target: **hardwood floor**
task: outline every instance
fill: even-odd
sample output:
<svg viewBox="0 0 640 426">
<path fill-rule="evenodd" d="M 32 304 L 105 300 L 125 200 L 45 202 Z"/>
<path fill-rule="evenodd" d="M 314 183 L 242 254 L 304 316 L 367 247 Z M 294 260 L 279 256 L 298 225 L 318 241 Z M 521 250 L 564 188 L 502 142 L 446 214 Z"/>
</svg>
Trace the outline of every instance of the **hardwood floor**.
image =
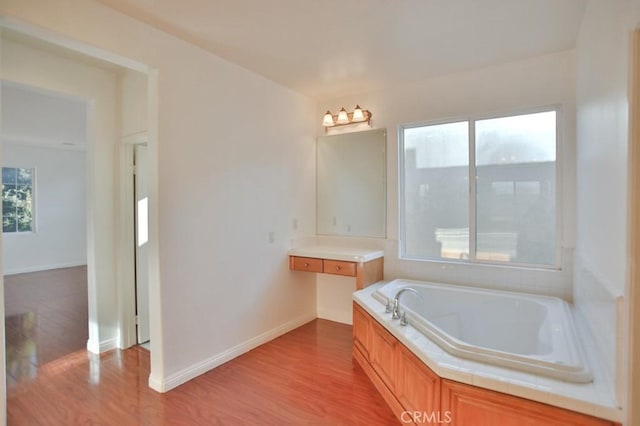
<svg viewBox="0 0 640 426">
<path fill-rule="evenodd" d="M 53 360 L 86 347 L 88 336 L 87 283 L 87 271 L 85 266 L 13 275 L 4 277 L 5 295 L 5 337 L 7 380 L 9 391 L 16 383 L 35 378 L 38 374 L 38 369 Z"/>
<path fill-rule="evenodd" d="M 324 320 L 315 320 L 247 353 L 165 394 L 157 393 L 147 387 L 149 371 L 149 353 L 141 348 L 110 352 L 99 357 L 80 351 L 42 366 L 35 379 L 14 386 L 8 397 L 8 425 L 52 425 L 91 424 L 118 425 L 298 425 L 396 425 L 398 421 L 351 355 L 352 327 Z"/>
</svg>

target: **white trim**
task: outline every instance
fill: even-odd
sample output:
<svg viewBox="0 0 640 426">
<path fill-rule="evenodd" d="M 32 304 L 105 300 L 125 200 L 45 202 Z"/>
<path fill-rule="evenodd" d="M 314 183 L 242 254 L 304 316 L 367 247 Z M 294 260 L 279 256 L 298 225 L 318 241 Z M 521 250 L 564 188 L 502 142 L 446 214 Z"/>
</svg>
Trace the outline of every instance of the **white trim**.
<svg viewBox="0 0 640 426">
<path fill-rule="evenodd" d="M 158 146 L 159 128 L 159 71 L 151 70 L 148 75 L 148 104 L 147 129 L 149 138 L 148 145 L 148 163 L 149 217 L 149 240 L 148 244 L 149 292 L 150 301 L 149 305 L 150 327 L 150 378 L 165 377 L 164 346 L 164 317 L 162 313 L 162 292 L 160 266 L 160 255 L 159 242 L 160 229 L 159 212 L 160 208 L 159 197 L 159 150 Z M 155 390 L 156 380 L 150 380 L 150 384 Z"/>
<path fill-rule="evenodd" d="M 121 137 L 121 143 L 124 144 L 138 145 L 142 144 L 146 144 L 148 141 L 148 133 L 145 131 L 135 133 L 131 134 Z"/>
<path fill-rule="evenodd" d="M 98 342 L 94 340 L 87 340 L 87 350 L 92 353 L 96 354 L 100 354 L 117 348 L 117 338 L 113 338 Z"/>
<path fill-rule="evenodd" d="M 469 238 L 468 257 L 467 261 L 474 263 L 477 261 L 477 234 L 478 230 L 477 217 L 477 193 L 478 175 L 476 153 L 476 121 L 472 120 L 467 120 L 468 148 L 468 186 L 469 190 L 468 195 L 469 204 L 468 205 L 469 210 L 468 214 L 469 226 Z"/>
<path fill-rule="evenodd" d="M 156 377 L 152 371 L 151 373 L 148 380 L 148 386 L 152 389 L 158 392 L 163 393 L 169 390 L 170 389 L 165 389 L 164 381 L 159 377 Z"/>
<path fill-rule="evenodd" d="M 122 67 L 145 73 L 149 72 L 149 67 L 142 63 L 111 52 L 76 40 L 59 34 L 44 28 L 24 23 L 20 20 L 5 16 L 0 16 L 0 27 L 4 27 L 45 41 L 91 57 L 115 64 Z"/>
<path fill-rule="evenodd" d="M 135 269 L 134 258 L 135 254 L 134 227 L 134 192 L 133 177 L 134 173 L 133 146 L 123 141 L 117 147 L 117 155 L 118 169 L 116 194 L 117 204 L 116 224 L 115 229 L 118 234 L 116 240 L 117 250 L 116 257 L 117 291 L 118 295 L 117 314 L 119 324 L 118 329 L 119 340 L 118 347 L 124 349 L 136 344 L 135 305 Z"/>
<path fill-rule="evenodd" d="M 4 245 L 4 236 L 0 232 L 0 311 L 2 314 L 0 320 L 0 342 L 3 342 L 0 346 L 0 425 L 7 425 L 7 394 L 6 377 L 7 375 L 6 362 L 5 323 L 5 318 L 4 320 L 5 308 L 4 293 L 5 289 L 4 282 L 4 267 L 3 263 Z M 0 158 L 4 158 L 2 151 L 2 145 L 0 142 Z M 2 41 L 0 37 L 0 58 L 2 51 Z M 0 133 L 2 126 L 0 121 L 0 123 Z M 0 85 L 0 93 L 2 91 Z"/>
<path fill-rule="evenodd" d="M 398 126 L 397 139 L 397 155 L 398 161 L 397 180 L 398 184 L 397 209 L 397 251 L 399 259 L 405 259 L 405 221 L 404 217 L 405 211 L 405 162 L 404 135 L 406 127 L 402 125 Z M 389 193 L 389 189 L 387 186 L 387 194 Z"/>
<path fill-rule="evenodd" d="M 79 143 L 71 141 L 47 139 L 28 137 L 17 135 L 10 135 L 2 134 L 2 143 L 10 145 L 25 146 L 37 147 L 41 148 L 62 150 L 81 151 L 85 151 L 88 149 L 84 143 L 85 142 Z M 71 144 L 73 145 L 66 145 Z"/>
<path fill-rule="evenodd" d="M 315 314 L 307 314 L 261 334 L 220 353 L 194 364 L 168 376 L 164 379 L 156 377 L 152 374 L 149 379 L 149 386 L 160 392 L 166 392 L 190 380 L 251 350 L 311 321 L 316 318 Z"/>
<path fill-rule="evenodd" d="M 618 368 L 616 372 L 617 385 L 616 390 L 625 411 L 627 424 L 637 424 L 640 418 L 640 377 L 639 372 L 640 346 L 640 327 L 638 323 L 640 304 L 640 244 L 640 221 L 638 213 L 640 212 L 640 169 L 638 162 L 640 155 L 640 30 L 637 25 L 630 37 L 629 46 L 629 97 L 628 173 L 627 250 L 627 277 L 625 285 L 625 294 L 626 304 L 622 307 L 623 319 L 619 332 L 622 344 L 618 349 L 619 355 L 617 360 Z"/>
<path fill-rule="evenodd" d="M 49 265 L 42 265 L 26 267 L 22 268 L 10 269 L 4 269 L 4 275 L 7 276 L 19 274 L 51 270 L 83 266 L 87 266 L 87 261 L 84 259 L 65 263 Z"/>
<path fill-rule="evenodd" d="M 317 314 L 317 318 L 331 321 L 343 324 L 349 325 L 353 325 L 353 323 L 352 319 L 347 321 L 344 320 L 334 313 L 324 310 L 318 310 Z"/>
</svg>

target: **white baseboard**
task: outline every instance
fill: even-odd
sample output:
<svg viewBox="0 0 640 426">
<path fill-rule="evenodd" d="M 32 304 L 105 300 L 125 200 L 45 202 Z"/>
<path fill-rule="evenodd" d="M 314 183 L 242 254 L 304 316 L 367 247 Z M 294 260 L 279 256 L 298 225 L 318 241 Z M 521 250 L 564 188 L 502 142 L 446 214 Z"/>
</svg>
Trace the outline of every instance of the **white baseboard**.
<svg viewBox="0 0 640 426">
<path fill-rule="evenodd" d="M 149 377 L 148 384 L 150 388 L 158 392 L 162 393 L 167 391 L 169 389 L 164 389 L 164 384 L 161 378 L 155 376 L 155 375 L 151 374 Z"/>
<path fill-rule="evenodd" d="M 33 266 L 18 268 L 6 268 L 6 264 L 3 272 L 5 276 L 26 273 L 66 268 L 82 266 L 87 266 L 87 260 L 80 260 L 82 261 L 71 262 L 58 264 Z"/>
<path fill-rule="evenodd" d="M 342 312 L 336 313 L 338 312 L 329 312 L 319 309 L 317 314 L 317 318 L 322 319 L 340 323 L 348 325 L 353 325 L 352 314 L 351 312 L 346 313 Z"/>
<path fill-rule="evenodd" d="M 166 392 L 208 371 L 233 359 L 296 328 L 316 318 L 315 313 L 310 313 L 261 334 L 220 353 L 170 375 L 163 379 L 151 375 L 149 379 L 149 386 L 153 389 L 159 392 Z"/>
<path fill-rule="evenodd" d="M 99 354 L 117 348 L 117 338 L 113 338 L 98 342 L 98 341 L 94 340 L 87 340 L 87 350 L 95 354 Z"/>
</svg>

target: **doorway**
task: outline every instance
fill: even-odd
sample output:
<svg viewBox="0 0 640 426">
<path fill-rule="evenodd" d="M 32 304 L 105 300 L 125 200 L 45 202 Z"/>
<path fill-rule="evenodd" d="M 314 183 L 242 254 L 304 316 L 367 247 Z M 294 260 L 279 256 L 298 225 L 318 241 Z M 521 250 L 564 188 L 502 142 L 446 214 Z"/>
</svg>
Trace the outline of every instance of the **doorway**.
<svg viewBox="0 0 640 426">
<path fill-rule="evenodd" d="M 148 242 L 149 238 L 148 219 L 148 187 L 147 176 L 148 172 L 147 143 L 134 145 L 134 166 L 134 170 L 135 240 L 135 267 L 136 331 L 137 343 L 150 350 L 149 290 L 148 257 Z"/>
<path fill-rule="evenodd" d="M 135 252 L 134 239 L 133 214 L 123 217 L 120 203 L 123 192 L 123 183 L 119 178 L 121 164 L 118 159 L 123 147 L 113 145 L 125 132 L 125 121 L 113 114 L 127 112 L 129 117 L 143 117 L 147 126 L 147 73 L 152 73 L 154 91 L 157 84 L 157 75 L 143 65 L 94 48 L 85 48 L 76 42 L 54 34 L 50 34 L 16 23 L 3 23 L 1 52 L 3 61 L 2 78 L 20 82 L 24 79 L 37 79 L 36 86 L 48 88 L 88 100 L 88 115 L 86 161 L 87 195 L 86 208 L 87 282 L 88 320 L 79 320 L 89 329 L 85 346 L 90 352 L 98 353 L 117 348 L 123 349 L 136 343 L 135 330 L 130 340 L 127 336 L 128 324 L 135 321 Z M 143 75 L 143 99 L 136 103 L 145 105 L 144 110 L 136 106 L 124 105 L 123 92 L 136 94 L 140 93 L 125 86 L 125 77 L 129 72 Z M 150 268 L 158 268 L 157 255 L 156 230 L 150 227 L 146 247 Z M 152 337 L 155 324 L 159 324 L 158 299 L 157 295 L 147 303 L 151 312 L 155 312 L 156 322 L 149 322 L 148 333 Z M 67 64 L 74 61 L 93 69 L 79 78 Z M 148 291 L 152 296 L 156 294 L 158 271 L 152 270 Z M 155 147 L 156 130 L 150 128 L 150 158 L 157 158 Z M 151 356 L 151 372 L 157 371 L 161 355 L 158 351 L 158 357 Z M 0 411 L 5 412 L 5 393 L 0 391 Z M 156 210 L 152 198 L 147 208 L 151 214 Z M 3 368 L 0 375 L 0 382 L 4 384 L 7 371 Z M 148 169 L 156 173 L 155 161 L 149 161 Z M 34 50 L 28 55 L 21 55 L 19 49 Z M 46 57 L 47 65 L 33 62 Z M 155 187 L 157 179 L 155 174 L 150 187 Z M 0 293 L 4 295 L 4 286 L 0 281 Z M 6 43 L 7 36 L 18 38 Z M 150 114 L 154 121 L 151 125 L 156 125 L 155 114 Z M 4 350 L 0 362 L 5 365 Z M 0 303 L 2 311 L 4 318 L 4 303 Z M 1 238 L 2 244 L 6 246 L 5 238 Z M 133 206 L 133 196 L 128 201 Z M 124 244 L 128 250 L 121 250 Z M 17 49 L 16 44 L 24 45 Z"/>
<path fill-rule="evenodd" d="M 7 377 L 10 391 L 11 385 L 32 378 L 42 366 L 69 353 L 86 348 L 88 337 L 88 300 L 86 206 L 86 137 L 88 105 L 84 100 L 35 87 L 2 80 L 2 182 L 4 298 L 5 341 Z"/>
</svg>

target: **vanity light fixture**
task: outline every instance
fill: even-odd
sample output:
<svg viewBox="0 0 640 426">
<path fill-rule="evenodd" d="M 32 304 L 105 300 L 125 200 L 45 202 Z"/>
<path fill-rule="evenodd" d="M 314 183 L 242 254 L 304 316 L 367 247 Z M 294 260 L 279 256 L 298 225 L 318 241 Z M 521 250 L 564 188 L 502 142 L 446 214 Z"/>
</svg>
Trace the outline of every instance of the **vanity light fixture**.
<svg viewBox="0 0 640 426">
<path fill-rule="evenodd" d="M 339 111 L 338 115 L 333 115 L 328 109 L 323 118 L 323 125 L 327 128 L 337 126 L 361 123 L 365 122 L 370 125 L 371 115 L 372 115 L 368 110 L 364 110 L 357 104 L 353 112 L 347 112 L 344 107 Z"/>
</svg>

